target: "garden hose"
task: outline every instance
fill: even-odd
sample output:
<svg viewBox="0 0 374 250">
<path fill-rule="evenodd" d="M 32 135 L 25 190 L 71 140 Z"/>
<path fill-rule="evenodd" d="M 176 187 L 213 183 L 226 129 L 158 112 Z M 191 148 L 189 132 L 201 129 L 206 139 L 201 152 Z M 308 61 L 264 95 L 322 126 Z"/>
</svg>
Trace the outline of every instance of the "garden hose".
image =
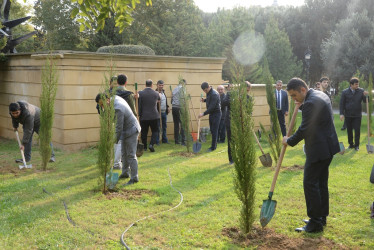
<svg viewBox="0 0 374 250">
<path fill-rule="evenodd" d="M 64 206 L 65 212 L 68 220 L 74 227 L 78 227 L 78 226 L 71 218 L 69 214 L 67 205 L 65 201 L 61 199 L 60 199 Z M 43 187 L 43 192 L 51 196 L 53 196 L 55 195 L 49 192 L 44 188 Z M 89 230 L 88 230 L 84 228 L 82 229 L 84 229 L 89 233 L 92 235 L 94 235 L 94 233 Z"/>
<path fill-rule="evenodd" d="M 146 219 L 151 218 L 162 213 L 163 213 L 174 210 L 175 209 L 181 205 L 183 201 L 183 196 L 181 192 L 175 188 L 174 187 L 172 184 L 172 179 L 170 173 L 170 169 L 168 168 L 169 181 L 170 185 L 173 189 L 179 193 L 181 198 L 179 204 L 167 210 L 162 211 L 154 214 L 149 215 L 140 219 L 139 219 L 128 226 L 122 234 L 121 237 L 121 244 L 127 248 L 125 249 L 130 249 L 126 244 L 124 240 L 124 236 L 127 231 L 134 225 L 139 222 Z"/>
</svg>

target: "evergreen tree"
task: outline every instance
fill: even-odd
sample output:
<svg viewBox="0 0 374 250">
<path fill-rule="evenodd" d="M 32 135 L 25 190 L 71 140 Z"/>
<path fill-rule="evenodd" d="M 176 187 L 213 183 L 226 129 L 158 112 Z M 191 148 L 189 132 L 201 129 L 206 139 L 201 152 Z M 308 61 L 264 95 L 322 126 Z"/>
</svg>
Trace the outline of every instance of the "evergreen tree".
<svg viewBox="0 0 374 250">
<path fill-rule="evenodd" d="M 292 78 L 301 74 L 302 68 L 302 63 L 298 62 L 292 51 L 292 47 L 289 40 L 287 33 L 283 30 L 279 29 L 277 21 L 272 17 L 268 22 L 265 30 L 266 52 L 265 54 L 268 61 L 270 71 L 273 77 L 277 80 L 281 80 L 285 82 Z"/>
<path fill-rule="evenodd" d="M 101 99 L 103 106 L 100 112 L 100 138 L 98 144 L 98 157 L 97 164 L 99 171 L 99 182 L 102 186 L 102 192 L 105 193 L 107 192 L 107 188 L 106 177 L 109 172 L 113 162 L 115 137 L 115 125 L 116 121 L 115 119 L 114 98 L 114 93 L 107 90 L 110 89 L 110 80 L 114 73 L 114 67 L 112 63 L 111 63 L 107 71 L 104 75 L 104 81 L 102 85 L 102 90 Z M 109 97 L 109 104 L 107 101 Z"/>
<path fill-rule="evenodd" d="M 232 63 L 232 73 L 234 86 L 230 93 L 231 123 L 232 138 L 231 147 L 232 155 L 234 162 L 235 169 L 234 180 L 234 187 L 238 198 L 241 202 L 240 219 L 240 225 L 242 230 L 247 234 L 251 229 L 254 221 L 255 197 L 255 172 L 257 161 L 256 153 L 254 148 L 253 127 L 252 110 L 253 112 L 253 98 L 247 96 L 247 87 L 244 82 L 243 67 L 235 63 Z"/>
<path fill-rule="evenodd" d="M 40 143 L 40 151 L 42 162 L 42 167 L 44 171 L 47 169 L 47 165 L 49 161 L 51 154 L 51 148 L 50 144 L 52 137 L 52 130 L 54 118 L 54 106 L 57 89 L 58 77 L 56 67 L 52 59 L 52 56 L 48 57 L 44 66 L 42 70 L 42 89 L 40 99 L 40 107 L 41 111 L 40 116 L 40 129 L 39 133 Z"/>
<path fill-rule="evenodd" d="M 179 77 L 179 83 L 183 85 L 179 92 L 180 100 L 181 125 L 183 128 L 185 134 L 187 151 L 189 154 L 190 150 L 191 152 L 192 142 L 190 123 L 190 110 L 189 105 L 190 101 L 190 97 L 187 91 L 186 85 L 182 79 L 182 77 Z"/>
</svg>

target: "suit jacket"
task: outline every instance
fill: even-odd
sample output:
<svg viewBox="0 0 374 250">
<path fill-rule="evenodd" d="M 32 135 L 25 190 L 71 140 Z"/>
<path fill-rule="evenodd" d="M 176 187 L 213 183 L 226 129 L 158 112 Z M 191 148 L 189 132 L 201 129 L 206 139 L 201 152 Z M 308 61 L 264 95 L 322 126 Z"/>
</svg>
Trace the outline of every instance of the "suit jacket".
<svg viewBox="0 0 374 250">
<path fill-rule="evenodd" d="M 354 94 L 353 94 L 351 89 L 347 87 L 342 93 L 339 106 L 340 108 L 340 115 L 344 115 L 346 117 L 361 117 L 362 115 L 362 109 L 361 102 L 365 102 L 366 104 L 366 97 L 364 94 L 364 90 L 361 88 L 356 89 Z"/>
<path fill-rule="evenodd" d="M 286 141 L 290 146 L 294 146 L 304 138 L 305 144 L 305 151 L 307 159 L 311 162 L 316 162 L 330 158 L 340 151 L 339 143 L 334 124 L 332 106 L 329 97 L 322 92 L 311 89 L 309 89 L 303 104 L 300 108 L 302 111 L 302 121 L 297 131 Z"/>
<path fill-rule="evenodd" d="M 140 120 L 153 120 L 160 119 L 159 113 L 157 110 L 157 101 L 161 99 L 160 98 L 159 93 L 154 90 L 153 89 L 148 87 L 143 90 L 139 92 L 139 114 Z"/>
<path fill-rule="evenodd" d="M 136 133 L 139 133 L 141 130 L 139 123 L 136 118 L 128 103 L 122 98 L 116 95 L 114 97 L 114 104 L 116 119 L 116 143 L 120 140 L 122 133 L 125 139 L 126 138 Z"/>
<path fill-rule="evenodd" d="M 281 110 L 284 115 L 286 111 L 287 113 L 289 109 L 288 95 L 286 91 L 282 90 L 281 91 Z M 275 90 L 275 92 L 276 104 L 277 106 L 277 90 Z"/>
</svg>

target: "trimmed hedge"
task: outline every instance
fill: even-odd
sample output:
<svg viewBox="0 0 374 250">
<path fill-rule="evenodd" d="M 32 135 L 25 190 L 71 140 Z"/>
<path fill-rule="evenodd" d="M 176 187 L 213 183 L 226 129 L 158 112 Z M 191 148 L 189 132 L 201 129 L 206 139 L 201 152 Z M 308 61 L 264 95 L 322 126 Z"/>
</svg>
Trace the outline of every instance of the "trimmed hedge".
<svg viewBox="0 0 374 250">
<path fill-rule="evenodd" d="M 150 47 L 142 45 L 113 45 L 111 46 L 106 46 L 100 47 L 97 51 L 97 53 L 105 53 L 124 54 L 130 54 L 149 55 L 155 55 L 155 52 Z"/>
</svg>

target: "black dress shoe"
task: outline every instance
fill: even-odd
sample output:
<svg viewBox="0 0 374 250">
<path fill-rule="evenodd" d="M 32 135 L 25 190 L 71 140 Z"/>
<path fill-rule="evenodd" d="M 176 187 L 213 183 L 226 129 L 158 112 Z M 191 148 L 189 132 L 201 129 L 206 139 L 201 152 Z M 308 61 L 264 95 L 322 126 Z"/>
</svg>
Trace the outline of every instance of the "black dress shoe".
<svg viewBox="0 0 374 250">
<path fill-rule="evenodd" d="M 134 184 L 138 182 L 139 180 L 136 178 L 132 179 L 131 179 L 124 185 L 126 186 Z"/>
<path fill-rule="evenodd" d="M 349 149 L 351 149 L 356 148 L 352 145 L 349 145 L 348 148 Z"/>
<path fill-rule="evenodd" d="M 123 173 L 118 177 L 122 179 L 129 178 L 129 175 L 127 173 Z"/>
<path fill-rule="evenodd" d="M 211 152 L 215 150 L 216 149 L 209 148 L 208 147 L 207 152 Z"/>
<path fill-rule="evenodd" d="M 358 151 L 359 149 L 358 145 L 356 148 L 355 146 L 355 150 Z"/>
<path fill-rule="evenodd" d="M 345 130 L 347 128 L 343 126 L 341 129 L 341 130 Z"/>
<path fill-rule="evenodd" d="M 315 233 L 322 232 L 323 230 L 323 228 L 322 223 L 311 222 L 311 220 L 308 224 L 303 227 L 297 228 L 294 230 L 297 232 L 304 232 L 304 231 L 308 233 Z"/>
<path fill-rule="evenodd" d="M 149 145 L 149 149 L 151 152 L 155 152 L 155 150 L 153 146 L 154 145 Z"/>
<path fill-rule="evenodd" d="M 321 222 L 323 226 L 326 226 L 327 222 L 326 218 L 322 217 L 322 221 Z M 310 223 L 309 222 L 309 220 L 305 219 L 301 220 L 306 224 Z"/>
</svg>

